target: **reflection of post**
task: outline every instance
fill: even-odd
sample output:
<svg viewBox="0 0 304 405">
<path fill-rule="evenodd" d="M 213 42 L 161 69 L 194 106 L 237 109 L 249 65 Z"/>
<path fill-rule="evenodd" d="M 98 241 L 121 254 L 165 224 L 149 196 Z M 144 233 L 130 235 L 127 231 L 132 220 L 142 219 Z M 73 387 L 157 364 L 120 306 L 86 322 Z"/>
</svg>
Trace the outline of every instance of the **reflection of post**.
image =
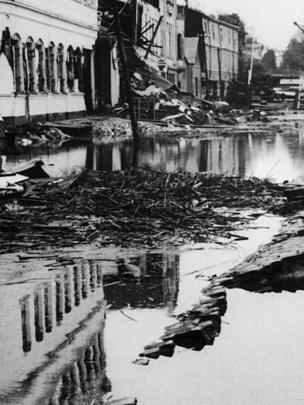
<svg viewBox="0 0 304 405">
<path fill-rule="evenodd" d="M 97 285 L 99 288 L 102 284 L 103 279 L 102 274 L 102 267 L 100 263 L 98 263 L 96 269 L 97 267 Z"/>
<path fill-rule="evenodd" d="M 98 361 L 99 357 L 98 340 L 97 334 L 92 338 L 92 343 L 93 359 L 94 369 L 97 377 L 100 371 L 100 365 Z"/>
<path fill-rule="evenodd" d="M 163 289 L 164 297 L 163 299 L 169 310 L 169 311 L 173 311 L 176 306 L 178 294 L 179 276 L 178 278 L 179 272 L 179 256 L 173 255 L 166 255 L 166 266 L 167 270 L 166 277 L 163 281 Z"/>
<path fill-rule="evenodd" d="M 65 300 L 64 295 L 64 278 L 63 274 L 61 274 L 57 276 L 56 281 L 56 321 L 59 326 L 63 318 Z"/>
<path fill-rule="evenodd" d="M 73 389 L 73 393 L 77 399 L 81 393 L 81 385 L 79 373 L 79 370 L 77 366 L 77 362 L 74 362 L 72 366 L 71 367 L 71 372 L 70 372 L 72 383 Z"/>
<path fill-rule="evenodd" d="M 82 295 L 83 299 L 87 298 L 88 297 L 89 285 L 89 277 L 90 267 L 88 263 L 87 262 L 83 264 L 82 269 Z"/>
<path fill-rule="evenodd" d="M 59 403 L 61 404 L 65 404 L 66 402 L 66 400 L 68 400 L 70 391 L 71 383 L 70 377 L 68 373 L 64 373 L 62 377 L 61 390 L 61 394 L 59 398 Z M 69 404 L 69 401 L 67 401 L 68 402 Z"/>
<path fill-rule="evenodd" d="M 31 300 L 29 296 L 25 298 L 21 304 L 21 309 L 22 331 L 22 340 L 23 342 L 22 347 L 24 352 L 26 353 L 31 351 L 32 342 L 31 325 L 30 308 L 31 304 Z"/>
<path fill-rule="evenodd" d="M 35 337 L 37 342 L 41 342 L 43 340 L 44 336 L 44 305 L 44 290 L 42 286 L 39 290 L 34 293 L 34 300 L 35 322 Z"/>
<path fill-rule="evenodd" d="M 93 367 L 92 363 L 93 359 L 93 354 L 91 346 L 90 346 L 86 348 L 85 353 L 84 360 L 87 373 L 87 379 L 88 381 L 92 381 L 93 375 Z"/>
<path fill-rule="evenodd" d="M 80 265 L 76 265 L 73 267 L 74 283 L 75 302 L 75 306 L 79 306 L 81 301 L 81 270 Z"/>
<path fill-rule="evenodd" d="M 83 393 L 85 394 L 87 391 L 87 372 L 86 367 L 84 361 L 84 354 L 83 354 L 80 359 L 77 363 L 78 368 L 79 372 L 81 387 Z"/>
<path fill-rule="evenodd" d="M 71 312 L 72 308 L 73 300 L 73 270 L 72 266 L 66 266 L 65 269 L 65 313 L 67 313 Z"/>
<path fill-rule="evenodd" d="M 51 282 L 49 285 L 44 288 L 45 306 L 45 321 L 46 333 L 48 333 L 52 332 L 53 322 L 54 322 L 53 313 L 53 293 L 54 293 Z"/>
<path fill-rule="evenodd" d="M 96 264 L 94 263 L 90 263 L 90 285 L 92 293 L 94 291 L 95 291 L 97 280 L 97 273 Z"/>
</svg>

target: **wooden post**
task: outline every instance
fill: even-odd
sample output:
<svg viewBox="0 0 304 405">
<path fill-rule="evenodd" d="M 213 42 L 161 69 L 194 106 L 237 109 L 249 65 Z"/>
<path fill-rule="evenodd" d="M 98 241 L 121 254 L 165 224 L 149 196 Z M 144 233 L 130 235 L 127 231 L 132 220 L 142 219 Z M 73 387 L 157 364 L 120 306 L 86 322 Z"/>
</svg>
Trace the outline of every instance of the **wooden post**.
<svg viewBox="0 0 304 405">
<path fill-rule="evenodd" d="M 140 135 L 137 120 L 135 115 L 133 98 L 131 86 L 129 78 L 129 71 L 126 59 L 125 51 L 123 43 L 122 34 L 122 30 L 121 26 L 120 17 L 117 8 L 116 0 L 112 0 L 112 7 L 115 21 L 116 25 L 117 37 L 117 42 L 120 59 L 122 70 L 123 78 L 125 85 L 129 107 L 129 112 L 131 123 L 133 135 L 133 145 L 134 143 L 133 158 L 132 164 L 135 168 L 138 164 L 138 154 L 140 146 Z"/>
</svg>

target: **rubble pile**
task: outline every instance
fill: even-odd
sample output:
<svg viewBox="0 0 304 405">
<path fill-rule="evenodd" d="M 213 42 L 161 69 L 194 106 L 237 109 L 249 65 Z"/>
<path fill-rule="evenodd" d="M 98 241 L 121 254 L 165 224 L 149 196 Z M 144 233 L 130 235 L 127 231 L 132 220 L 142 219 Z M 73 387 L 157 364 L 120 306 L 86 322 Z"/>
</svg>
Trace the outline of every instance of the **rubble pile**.
<svg viewBox="0 0 304 405">
<path fill-rule="evenodd" d="M 60 183 L 45 180 L 42 184 L 33 185 L 27 193 L 19 198 L 15 204 L 2 204 L 0 215 L 0 237 L 2 253 L 20 248 L 33 248 L 51 246 L 69 246 L 75 244 L 96 241 L 102 246 L 113 245 L 127 246 L 158 247 L 168 243 L 175 246 L 190 242 L 206 242 L 221 236 L 230 238 L 237 237 L 232 231 L 253 218 L 245 215 L 238 208 L 261 208 L 266 209 L 272 204 L 281 201 L 282 192 L 280 187 L 254 178 L 246 180 L 240 178 L 178 172 L 168 173 L 142 169 L 132 169 L 121 172 L 87 172 L 75 181 L 65 183 L 65 187 Z M 220 208 L 224 207 L 233 208 L 234 212 Z"/>
<path fill-rule="evenodd" d="M 64 133 L 59 129 L 55 127 L 49 127 L 40 123 L 32 124 L 24 126 L 22 135 L 18 136 L 17 143 L 25 147 L 39 147 L 45 145 L 56 145 L 57 147 L 61 145 L 65 142 L 71 139 L 71 136 Z"/>
<path fill-rule="evenodd" d="M 256 109 L 248 111 L 243 111 L 231 109 L 228 103 L 224 101 L 209 101 L 178 90 L 174 85 L 166 84 L 162 87 L 158 87 L 154 80 L 145 80 L 139 72 L 135 72 L 131 80 L 134 97 L 134 104 L 135 110 L 138 120 L 144 120 L 168 123 L 176 125 L 189 126 L 216 126 L 223 125 L 232 127 L 240 123 L 252 122 L 253 121 L 268 122 L 267 113 Z M 128 104 L 126 103 L 117 106 L 111 111 L 116 115 L 122 117 L 127 117 L 128 113 Z"/>
<path fill-rule="evenodd" d="M 140 355 L 140 357 L 157 359 L 161 356 L 172 357 L 176 346 L 180 346 L 189 349 L 200 351 L 207 345 L 213 345 L 215 338 L 220 334 L 221 328 L 221 318 L 225 313 L 227 308 L 226 293 L 225 289 L 219 283 L 211 283 L 209 287 L 202 289 L 202 297 L 198 303 L 189 311 L 176 316 L 177 322 L 165 328 L 165 332 L 160 339 L 144 347 L 144 351 Z"/>
</svg>

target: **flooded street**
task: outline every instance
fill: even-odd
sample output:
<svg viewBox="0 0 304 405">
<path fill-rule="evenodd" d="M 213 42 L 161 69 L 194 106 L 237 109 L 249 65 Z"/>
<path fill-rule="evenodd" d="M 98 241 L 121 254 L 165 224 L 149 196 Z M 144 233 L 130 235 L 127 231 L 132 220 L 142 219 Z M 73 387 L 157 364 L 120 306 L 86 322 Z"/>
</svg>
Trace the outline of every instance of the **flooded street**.
<svg viewBox="0 0 304 405">
<path fill-rule="evenodd" d="M 274 181 L 295 180 L 299 182 L 304 182 L 304 170 L 303 166 L 304 152 L 304 131 L 301 124 L 295 123 L 293 128 L 280 133 L 265 135 L 251 133 L 241 134 L 231 134 L 224 136 L 213 134 L 208 135 L 203 139 L 189 139 L 181 137 L 177 139 L 143 139 L 139 157 L 139 165 L 160 170 L 171 171 L 179 169 L 194 172 L 208 172 L 245 177 L 251 177 L 270 178 Z M 115 144 L 91 144 L 74 141 L 66 144 L 60 149 L 34 149 L 19 148 L 17 153 L 13 151 L 7 158 L 6 167 L 8 171 L 16 165 L 34 158 L 40 158 L 45 162 L 47 171 L 54 177 L 60 176 L 78 167 L 99 170 L 122 170 L 131 165 L 133 149 L 132 141 L 127 141 Z"/>
<path fill-rule="evenodd" d="M 212 346 L 205 346 L 196 351 L 179 346 L 172 357 L 161 357 L 145 366 L 134 363 L 145 346 L 162 335 L 165 327 L 175 322 L 173 316 L 188 310 L 200 300 L 202 288 L 208 284 L 211 276 L 226 272 L 256 250 L 259 245 L 268 243 L 280 228 L 281 218 L 265 215 L 250 223 L 247 229 L 237 232 L 249 238 L 229 244 L 199 245 L 184 246 L 181 250 L 144 252 L 124 249 L 100 249 L 79 246 L 73 250 L 58 252 L 63 257 L 59 263 L 48 257 L 21 262 L 8 255 L 1 261 L 0 276 L 0 361 L 2 372 L 0 383 L 0 403 L 16 405 L 91 404 L 96 397 L 103 395 L 105 400 L 111 398 L 136 397 L 139 404 L 194 405 L 271 404 L 282 403 L 290 405 L 303 404 L 304 391 L 302 387 L 304 322 L 301 315 L 304 299 L 304 291 L 260 294 L 236 289 L 227 290 L 227 311 L 221 319 L 220 332 Z M 171 171 L 179 169 L 236 175 L 266 177 L 279 181 L 296 179 L 299 183 L 304 181 L 304 138 L 300 130 L 295 134 L 279 134 L 263 137 L 256 135 L 209 136 L 205 139 L 144 140 L 140 157 L 140 165 Z M 20 149 L 18 154 L 7 156 L 6 167 L 11 169 L 16 163 L 39 157 L 45 162 L 47 171 L 55 178 L 79 166 L 93 169 L 120 170 L 128 166 L 132 158 L 132 146 L 130 142 L 114 145 L 68 144 L 53 152 L 38 149 L 30 153 Z"/>
<path fill-rule="evenodd" d="M 237 242 L 229 248 L 218 245 L 196 246 L 194 250 L 185 247 L 182 252 L 142 252 L 109 249 L 87 252 L 80 249 L 73 253 L 88 259 L 73 259 L 74 264 L 64 264 L 56 268 L 51 259 L 34 266 L 30 262 L 18 265 L 6 281 L 5 267 L 1 268 L 0 309 L 1 366 L 7 371 L 1 380 L 1 404 L 88 404 L 96 394 L 110 394 L 117 398 L 136 396 L 140 404 L 151 405 L 156 403 L 177 404 L 201 404 L 202 400 L 209 404 L 256 403 L 266 404 L 268 400 L 282 394 L 292 399 L 292 404 L 301 403 L 300 396 L 291 397 L 281 384 L 287 365 L 292 377 L 288 383 L 291 389 L 302 370 L 299 354 L 303 335 L 297 312 L 304 299 L 304 294 L 269 294 L 263 296 L 237 290 L 230 291 L 227 298 L 228 311 L 222 319 L 221 333 L 212 347 L 207 346 L 198 352 L 179 347 L 172 358 L 162 358 L 144 367 L 133 363 L 145 345 L 162 334 L 164 327 L 173 322 L 172 315 L 183 312 L 199 301 L 201 288 L 207 284 L 206 277 L 226 271 L 255 250 L 260 243 L 266 243 L 279 228 L 280 219 L 271 216 L 258 218 L 248 231 L 241 231 L 249 236 L 249 240 Z M 256 383 L 263 388 L 265 397 L 254 395 Z M 290 345 L 290 330 L 293 330 L 294 345 Z M 292 388 L 291 393 L 300 393 Z M 268 375 L 268 379 L 263 378 L 264 373 Z M 283 392 L 278 391 L 277 383 Z"/>
</svg>

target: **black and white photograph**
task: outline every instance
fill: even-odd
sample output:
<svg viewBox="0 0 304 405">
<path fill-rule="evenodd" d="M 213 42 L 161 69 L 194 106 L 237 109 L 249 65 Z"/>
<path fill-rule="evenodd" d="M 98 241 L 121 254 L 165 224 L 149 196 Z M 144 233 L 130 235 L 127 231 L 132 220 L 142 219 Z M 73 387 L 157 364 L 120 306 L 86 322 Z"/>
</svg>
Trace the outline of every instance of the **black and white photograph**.
<svg viewBox="0 0 304 405">
<path fill-rule="evenodd" d="M 0 0 L 0 405 L 304 405 L 304 0 L 263 0 Z"/>
</svg>

